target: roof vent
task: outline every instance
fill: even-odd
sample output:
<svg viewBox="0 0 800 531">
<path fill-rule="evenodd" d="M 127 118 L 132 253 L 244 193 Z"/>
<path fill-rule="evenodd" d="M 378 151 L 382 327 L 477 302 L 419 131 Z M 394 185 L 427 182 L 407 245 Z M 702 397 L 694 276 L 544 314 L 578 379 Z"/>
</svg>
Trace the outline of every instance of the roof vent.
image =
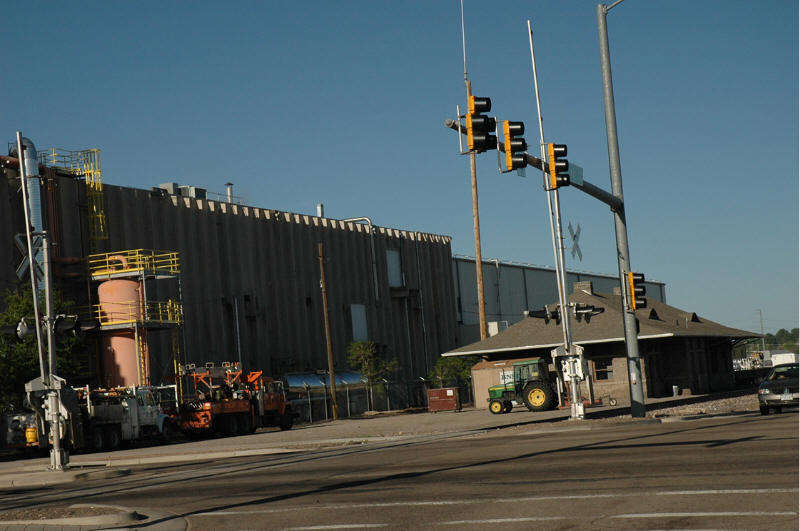
<svg viewBox="0 0 800 531">
<path fill-rule="evenodd" d="M 655 320 L 660 321 L 660 319 L 657 313 L 654 308 L 652 310 L 651 308 L 648 318 L 651 320 Z"/>
<path fill-rule="evenodd" d="M 594 295 L 593 289 L 593 285 L 591 281 L 582 281 L 573 283 L 573 293 L 577 293 L 582 292 L 586 293 L 590 295 Z"/>
</svg>

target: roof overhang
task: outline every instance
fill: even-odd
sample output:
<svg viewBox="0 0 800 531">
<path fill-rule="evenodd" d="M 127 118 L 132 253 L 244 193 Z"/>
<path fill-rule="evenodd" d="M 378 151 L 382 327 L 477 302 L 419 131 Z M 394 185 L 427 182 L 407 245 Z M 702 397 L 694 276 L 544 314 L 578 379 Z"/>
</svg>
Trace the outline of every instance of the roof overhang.
<svg viewBox="0 0 800 531">
<path fill-rule="evenodd" d="M 453 351 L 442 353 L 440 357 L 447 357 L 483 355 L 539 349 L 552 348 L 556 348 L 564 344 L 560 342 L 557 343 L 520 346 L 503 348 L 487 349 L 464 351 L 457 352 Z M 605 343 L 624 342 L 624 337 L 606 338 L 594 340 L 576 341 L 573 343 L 577 345 L 601 344 Z M 639 336 L 638 340 L 675 337 L 674 333 L 665 333 L 643 336 Z"/>
</svg>

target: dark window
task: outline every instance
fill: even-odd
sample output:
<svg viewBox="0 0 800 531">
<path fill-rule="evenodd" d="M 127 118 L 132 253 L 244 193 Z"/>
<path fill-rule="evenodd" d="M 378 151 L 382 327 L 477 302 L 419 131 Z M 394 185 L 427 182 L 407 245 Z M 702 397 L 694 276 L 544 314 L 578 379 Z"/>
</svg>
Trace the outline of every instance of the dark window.
<svg viewBox="0 0 800 531">
<path fill-rule="evenodd" d="M 613 367 L 612 358 L 606 358 L 602 359 L 594 360 L 593 364 L 594 366 L 594 378 L 596 381 L 605 380 L 609 380 L 613 379 Z"/>
</svg>

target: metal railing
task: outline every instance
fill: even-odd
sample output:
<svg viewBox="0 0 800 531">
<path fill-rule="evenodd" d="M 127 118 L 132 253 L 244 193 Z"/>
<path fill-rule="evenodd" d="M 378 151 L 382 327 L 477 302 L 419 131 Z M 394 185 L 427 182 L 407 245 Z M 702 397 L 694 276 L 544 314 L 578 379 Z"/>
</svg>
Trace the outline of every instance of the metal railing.
<svg viewBox="0 0 800 531">
<path fill-rule="evenodd" d="M 56 148 L 51 148 L 37 152 L 39 160 L 42 165 L 63 169 L 68 171 L 77 177 L 83 176 L 86 186 L 90 248 L 94 250 L 99 240 L 104 240 L 108 238 L 103 202 L 103 189 L 100 150 L 95 148 L 77 151 L 73 151 Z"/>
<path fill-rule="evenodd" d="M 171 299 L 164 301 L 149 301 L 143 305 L 138 301 L 105 302 L 100 304 L 92 305 L 92 316 L 99 321 L 101 327 L 141 324 L 160 324 L 176 326 L 181 325 L 183 316 L 181 303 Z"/>
<path fill-rule="evenodd" d="M 175 251 L 164 251 L 141 249 L 134 249 L 116 252 L 93 254 L 88 256 L 88 267 L 90 275 L 94 279 L 116 277 L 129 275 L 166 273 L 176 275 L 180 273 L 179 253 Z"/>
</svg>

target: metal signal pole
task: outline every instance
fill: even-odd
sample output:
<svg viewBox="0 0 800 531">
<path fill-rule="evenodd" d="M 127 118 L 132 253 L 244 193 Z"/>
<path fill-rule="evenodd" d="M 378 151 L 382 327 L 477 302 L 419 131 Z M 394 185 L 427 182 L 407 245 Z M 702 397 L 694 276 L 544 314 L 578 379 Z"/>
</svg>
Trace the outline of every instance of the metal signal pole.
<svg viewBox="0 0 800 531">
<path fill-rule="evenodd" d="M 568 297 L 566 293 L 566 273 L 559 197 L 558 188 L 552 190 L 547 186 L 548 178 L 544 163 L 541 163 L 544 187 L 547 191 L 549 217 L 555 262 L 561 321 L 564 345 L 564 354 L 568 360 L 575 357 L 576 352 L 580 352 L 579 347 L 572 345 L 571 316 Z M 567 363 L 569 368 L 571 415 L 571 419 L 582 419 L 585 415 L 582 401 L 580 395 L 580 377 L 575 370 L 576 362 Z M 545 141 L 538 84 L 538 77 L 535 60 L 531 23 L 528 19 L 528 32 L 534 82 L 535 97 L 537 105 L 540 140 L 540 155 L 543 162 L 545 157 Z M 579 353 L 578 358 L 578 364 L 582 363 Z M 561 404 L 561 397 L 559 392 L 559 404 Z M 554 358 L 554 364 L 559 362 Z"/>
<path fill-rule="evenodd" d="M 645 409 L 641 371 L 641 363 L 638 343 L 637 320 L 634 312 L 629 309 L 627 290 L 625 288 L 625 274 L 631 270 L 624 205 L 617 130 L 606 17 L 609 10 L 623 0 L 619 0 L 609 6 L 597 4 L 597 16 L 602 75 L 605 115 L 612 194 L 620 200 L 622 206 L 614 211 L 615 229 L 620 280 L 622 288 L 625 341 L 627 354 L 632 417 L 645 417 Z"/>
</svg>

